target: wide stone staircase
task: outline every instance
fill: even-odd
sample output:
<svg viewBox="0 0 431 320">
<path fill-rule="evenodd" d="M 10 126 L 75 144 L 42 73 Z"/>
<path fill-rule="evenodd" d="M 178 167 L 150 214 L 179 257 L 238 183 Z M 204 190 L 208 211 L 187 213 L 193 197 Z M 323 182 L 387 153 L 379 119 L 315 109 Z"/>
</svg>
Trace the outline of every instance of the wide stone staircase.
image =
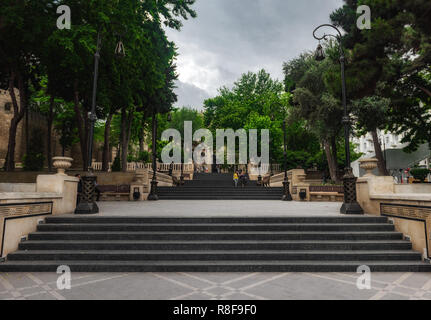
<svg viewBox="0 0 431 320">
<path fill-rule="evenodd" d="M 421 261 L 421 254 L 413 251 L 411 243 L 403 239 L 402 234 L 395 231 L 394 226 L 384 217 L 356 216 L 256 217 L 181 218 L 77 216 L 47 217 L 43 223 L 38 225 L 37 232 L 29 234 L 28 239 L 19 244 L 19 250 L 8 255 L 6 262 L 0 263 L 0 272 L 55 272 L 60 265 L 68 265 L 73 272 L 356 272 L 359 266 L 366 265 L 373 271 L 402 272 L 431 271 L 431 264 Z"/>
<path fill-rule="evenodd" d="M 238 185 L 235 189 L 233 182 L 233 174 L 222 174 L 212 173 L 208 174 L 202 173 L 196 173 L 192 181 L 185 181 L 185 185 L 177 187 L 159 187 L 158 190 L 159 199 L 162 200 L 281 200 L 283 192 L 283 188 L 266 188 L 256 185 L 256 181 L 249 181 L 244 188 Z"/>
</svg>

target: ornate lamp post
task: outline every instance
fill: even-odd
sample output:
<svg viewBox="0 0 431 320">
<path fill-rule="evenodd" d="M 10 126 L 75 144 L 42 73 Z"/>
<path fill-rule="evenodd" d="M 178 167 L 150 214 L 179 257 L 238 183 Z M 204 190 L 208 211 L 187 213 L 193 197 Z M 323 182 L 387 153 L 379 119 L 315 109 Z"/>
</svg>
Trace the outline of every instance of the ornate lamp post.
<svg viewBox="0 0 431 320">
<path fill-rule="evenodd" d="M 98 178 L 93 174 L 92 161 L 93 151 L 94 129 L 95 123 L 97 120 L 96 110 L 98 77 L 100 56 L 102 41 L 100 31 L 97 38 L 97 47 L 95 55 L 94 54 L 95 62 L 93 84 L 93 89 L 91 113 L 89 115 L 90 124 L 88 140 L 88 148 L 87 152 L 88 158 L 88 174 L 82 177 L 82 191 L 81 200 L 75 210 L 75 214 L 94 214 L 100 212 L 95 199 L 96 179 Z M 115 54 L 120 57 L 125 57 L 125 50 L 122 41 L 119 41 L 115 50 Z"/>
<path fill-rule="evenodd" d="M 345 57 L 342 45 L 342 35 L 338 28 L 330 24 L 322 24 L 313 31 L 313 37 L 317 40 L 325 40 L 329 37 L 335 38 L 339 44 L 339 49 L 341 69 L 342 89 L 342 102 L 344 110 L 344 114 L 342 122 L 344 126 L 345 152 L 346 156 L 346 165 L 345 174 L 343 178 L 344 192 L 344 202 L 340 210 L 341 213 L 346 214 L 363 214 L 363 210 L 357 201 L 356 188 L 356 183 L 357 179 L 353 174 L 351 166 L 350 153 L 350 117 L 347 108 L 347 100 L 345 74 Z M 326 34 L 320 37 L 316 36 L 316 32 L 323 27 L 329 27 L 335 29 L 338 35 Z M 321 61 L 325 59 L 324 51 L 321 45 L 319 44 L 314 58 L 318 61 Z"/>
<path fill-rule="evenodd" d="M 157 114 L 154 108 L 152 118 L 152 160 L 153 174 L 151 184 L 151 189 L 148 198 L 149 201 L 155 201 L 159 200 L 159 198 L 157 194 L 157 184 L 158 186 L 157 177 L 157 163 L 156 159 L 157 155 L 156 156 L 157 148 L 156 150 L 157 136 Z"/>
<path fill-rule="evenodd" d="M 290 193 L 290 187 L 289 189 L 290 184 L 288 179 L 287 168 L 287 145 L 286 126 L 286 118 L 283 122 L 284 148 L 284 177 L 283 186 L 284 190 L 283 194 L 282 201 L 292 201 L 292 197 Z"/>
</svg>

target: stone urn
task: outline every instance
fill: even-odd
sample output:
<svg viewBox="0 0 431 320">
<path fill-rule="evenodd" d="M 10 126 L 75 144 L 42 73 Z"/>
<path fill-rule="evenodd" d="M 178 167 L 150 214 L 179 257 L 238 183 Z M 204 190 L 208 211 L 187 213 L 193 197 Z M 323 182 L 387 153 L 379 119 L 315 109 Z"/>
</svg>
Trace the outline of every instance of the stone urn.
<svg viewBox="0 0 431 320">
<path fill-rule="evenodd" d="M 66 175 L 65 172 L 65 171 L 71 167 L 73 160 L 72 158 L 66 157 L 54 157 L 53 160 L 53 165 L 57 170 L 57 174 L 62 175 Z"/>
<path fill-rule="evenodd" d="M 375 169 L 378 167 L 377 162 L 378 164 L 378 160 L 374 158 L 369 158 L 365 159 L 359 160 L 360 166 L 360 168 L 364 169 L 366 172 L 367 173 L 363 176 L 374 176 L 373 171 Z"/>
</svg>

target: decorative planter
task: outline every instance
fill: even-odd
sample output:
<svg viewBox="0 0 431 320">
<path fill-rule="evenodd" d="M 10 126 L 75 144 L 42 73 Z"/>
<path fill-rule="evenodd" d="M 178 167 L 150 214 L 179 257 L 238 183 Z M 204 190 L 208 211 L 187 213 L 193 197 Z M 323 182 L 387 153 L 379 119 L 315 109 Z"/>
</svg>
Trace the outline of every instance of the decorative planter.
<svg viewBox="0 0 431 320">
<path fill-rule="evenodd" d="M 57 170 L 57 174 L 62 175 L 66 175 L 65 172 L 65 171 L 71 167 L 73 160 L 73 158 L 65 157 L 54 157 L 53 160 L 53 165 Z"/>
<path fill-rule="evenodd" d="M 373 171 L 375 169 L 378 167 L 377 162 L 378 164 L 378 160 L 374 158 L 367 158 L 369 159 L 365 159 L 359 160 L 360 166 L 360 168 L 364 169 L 366 172 L 365 176 L 374 176 Z"/>
</svg>

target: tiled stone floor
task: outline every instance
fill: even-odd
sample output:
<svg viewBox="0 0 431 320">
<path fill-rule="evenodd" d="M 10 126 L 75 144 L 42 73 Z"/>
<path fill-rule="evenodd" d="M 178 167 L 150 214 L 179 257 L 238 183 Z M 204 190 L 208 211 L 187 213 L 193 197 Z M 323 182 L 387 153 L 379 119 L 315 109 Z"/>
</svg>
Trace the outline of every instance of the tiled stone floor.
<svg viewBox="0 0 431 320">
<path fill-rule="evenodd" d="M 358 274 L 346 273 L 80 273 L 72 274 L 71 290 L 57 290 L 57 273 L 2 273 L 0 277 L 0 299 L 16 300 L 29 299 L 72 300 L 76 299 L 107 300 L 116 299 L 120 300 L 131 299 L 160 300 L 258 300 L 313 299 L 322 300 L 326 299 L 397 300 L 431 300 L 431 275 L 422 273 L 372 273 L 372 290 L 359 290 L 356 285 Z"/>
</svg>

